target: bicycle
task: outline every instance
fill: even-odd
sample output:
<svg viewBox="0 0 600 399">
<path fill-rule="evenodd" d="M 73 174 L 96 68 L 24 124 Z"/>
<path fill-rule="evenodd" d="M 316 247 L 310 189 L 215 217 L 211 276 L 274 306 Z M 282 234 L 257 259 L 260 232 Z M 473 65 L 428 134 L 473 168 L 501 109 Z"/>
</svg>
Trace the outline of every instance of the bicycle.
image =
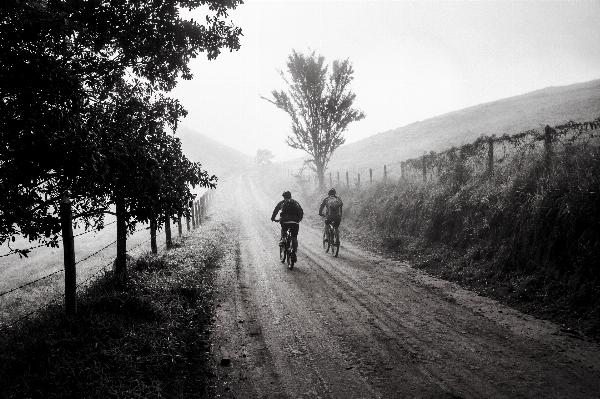
<svg viewBox="0 0 600 399">
<path fill-rule="evenodd" d="M 340 244 L 339 235 L 339 231 L 337 235 L 332 223 L 327 223 L 328 228 L 327 231 L 323 233 L 323 248 L 326 254 L 331 249 L 332 256 L 336 257 L 338 256 Z"/>
<path fill-rule="evenodd" d="M 281 263 L 287 263 L 289 269 L 292 269 L 295 263 L 293 255 L 293 247 L 291 231 L 288 227 L 286 231 L 285 242 L 285 246 L 279 246 L 280 252 L 280 259 Z M 279 220 L 274 220 L 274 222 L 279 222 Z"/>
</svg>

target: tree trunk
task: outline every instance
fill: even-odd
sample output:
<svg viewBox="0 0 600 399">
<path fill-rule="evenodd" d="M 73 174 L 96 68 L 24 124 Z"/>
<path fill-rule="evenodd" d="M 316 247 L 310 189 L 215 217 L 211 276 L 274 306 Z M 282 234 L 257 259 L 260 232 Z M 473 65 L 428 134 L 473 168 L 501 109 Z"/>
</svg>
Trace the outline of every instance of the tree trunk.
<svg viewBox="0 0 600 399">
<path fill-rule="evenodd" d="M 151 250 L 153 254 L 157 254 L 157 243 L 156 239 L 157 227 L 157 221 L 155 217 L 152 217 L 150 223 L 151 243 Z"/>
<path fill-rule="evenodd" d="M 171 220 L 169 215 L 168 214 L 165 223 L 166 244 L 166 246 L 167 250 L 168 249 L 172 248 L 171 226 Z"/>
<path fill-rule="evenodd" d="M 127 220 L 125 200 L 121 193 L 116 193 L 115 197 L 117 220 L 117 256 L 115 266 L 115 276 L 117 281 L 121 282 L 125 281 L 127 276 L 126 253 L 126 226 Z"/>
<path fill-rule="evenodd" d="M 317 176 L 319 184 L 319 191 L 323 191 L 325 187 L 325 178 L 324 174 L 325 170 L 325 166 L 323 162 L 316 162 L 317 174 Z"/>
<path fill-rule="evenodd" d="M 65 307 L 67 316 L 71 316 L 77 314 L 76 283 L 76 268 L 74 244 L 72 225 L 72 215 L 71 202 L 68 196 L 65 194 L 60 205 L 60 210 L 62 233 L 64 253 L 65 287 Z"/>
</svg>

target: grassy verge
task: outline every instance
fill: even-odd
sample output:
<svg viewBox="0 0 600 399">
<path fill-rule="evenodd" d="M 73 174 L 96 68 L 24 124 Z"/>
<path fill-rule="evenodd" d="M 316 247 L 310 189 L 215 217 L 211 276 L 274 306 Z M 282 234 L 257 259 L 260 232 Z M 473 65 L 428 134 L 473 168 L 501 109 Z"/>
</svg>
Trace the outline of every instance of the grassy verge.
<svg viewBox="0 0 600 399">
<path fill-rule="evenodd" d="M 61 306 L 50 307 L 36 317 L 0 333 L 0 390 L 3 398 L 62 398 L 66 397 L 93 398 L 203 398 L 212 396 L 210 379 L 214 376 L 210 364 L 210 326 L 213 316 L 213 283 L 215 270 L 223 254 L 220 244 L 226 234 L 226 226 L 212 223 L 191 233 L 176 244 L 175 248 L 156 256 L 144 255 L 130 264 L 131 279 L 125 287 L 115 287 L 109 274 L 100 279 L 78 298 L 78 314 L 70 319 L 65 319 Z"/>
<path fill-rule="evenodd" d="M 529 313 L 564 325 L 566 331 L 600 341 L 600 149 L 596 146 L 577 147 L 569 146 L 555 152 L 550 163 L 542 154 L 533 154 L 516 173 L 491 177 L 471 175 L 465 164 L 456 164 L 439 182 L 398 181 L 384 185 L 379 183 L 365 189 L 340 192 L 344 201 L 344 233 L 346 237 L 409 261 L 412 265 L 438 277 L 457 282 L 467 288 Z"/>
</svg>

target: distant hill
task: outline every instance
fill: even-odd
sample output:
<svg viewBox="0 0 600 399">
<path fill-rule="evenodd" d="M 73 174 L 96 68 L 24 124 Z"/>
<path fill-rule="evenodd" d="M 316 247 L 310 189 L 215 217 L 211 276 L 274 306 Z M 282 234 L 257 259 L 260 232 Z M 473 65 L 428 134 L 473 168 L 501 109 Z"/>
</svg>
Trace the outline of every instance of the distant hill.
<svg viewBox="0 0 600 399">
<path fill-rule="evenodd" d="M 381 168 L 385 165 L 396 164 L 403 160 L 419 156 L 425 152 L 442 150 L 471 142 L 483 134 L 492 135 L 513 134 L 547 125 L 555 125 L 572 120 L 578 122 L 588 121 L 600 117 L 600 79 L 589 82 L 559 87 L 551 87 L 521 95 L 475 106 L 418 122 L 386 132 L 376 134 L 360 141 L 340 147 L 332 158 L 328 171 L 358 171 L 370 168 Z M 290 162 L 289 167 L 294 167 L 301 162 Z"/>
<path fill-rule="evenodd" d="M 231 173 L 246 168 L 253 163 L 253 158 L 204 135 L 186 126 L 180 126 L 177 130 L 176 137 L 180 138 L 182 142 L 182 149 L 185 156 L 192 161 L 201 163 L 203 169 L 212 175 L 216 175 L 221 181 Z"/>
</svg>

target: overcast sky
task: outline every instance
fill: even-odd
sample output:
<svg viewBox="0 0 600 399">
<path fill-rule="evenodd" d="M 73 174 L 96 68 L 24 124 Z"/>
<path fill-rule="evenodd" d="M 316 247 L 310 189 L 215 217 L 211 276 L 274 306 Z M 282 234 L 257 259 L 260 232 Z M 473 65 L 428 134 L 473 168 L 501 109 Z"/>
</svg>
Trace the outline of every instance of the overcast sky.
<svg viewBox="0 0 600 399">
<path fill-rule="evenodd" d="M 182 124 L 254 157 L 258 149 L 270 149 L 279 161 L 299 157 L 305 153 L 286 147 L 284 140 L 291 127 L 286 114 L 259 96 L 270 96 L 271 90 L 286 88 L 276 69 L 285 69 L 286 60 L 292 49 L 302 52 L 315 50 L 329 61 L 349 58 L 355 71 L 352 87 L 357 96 L 355 106 L 365 112 L 366 119 L 351 124 L 345 135 L 348 144 L 372 135 L 452 111 L 552 86 L 561 86 L 600 78 L 600 1 L 354 1 L 280 1 L 248 0 L 229 14 L 229 19 L 242 28 L 241 49 L 234 53 L 224 52 L 215 60 L 208 62 L 203 54 L 190 63 L 195 79 L 180 82 L 171 95 L 181 101 L 189 113 Z M 205 10 L 195 10 L 192 14 L 195 20 L 204 20 Z"/>
</svg>

